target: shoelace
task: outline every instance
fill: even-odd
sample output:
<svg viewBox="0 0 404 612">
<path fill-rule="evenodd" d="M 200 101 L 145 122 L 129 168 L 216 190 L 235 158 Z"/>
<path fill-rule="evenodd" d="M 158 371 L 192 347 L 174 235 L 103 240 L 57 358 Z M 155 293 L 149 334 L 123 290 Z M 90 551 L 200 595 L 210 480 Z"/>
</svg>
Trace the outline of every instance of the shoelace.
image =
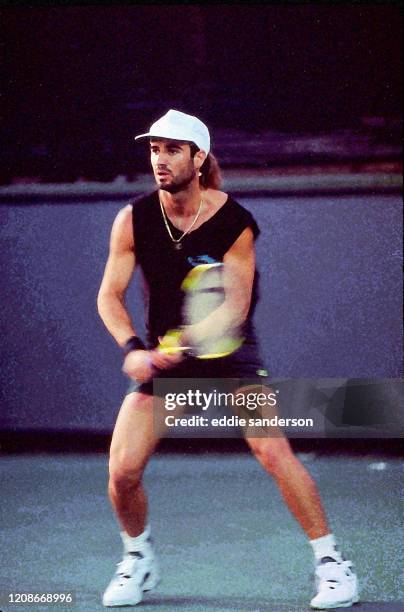
<svg viewBox="0 0 404 612">
<path fill-rule="evenodd" d="M 144 558 L 136 555 L 131 555 L 127 554 L 122 561 L 117 564 L 118 569 L 117 574 L 124 577 L 130 577 L 135 574 L 136 568 L 136 563 L 138 560 Z"/>
<path fill-rule="evenodd" d="M 329 562 L 322 565 L 318 565 L 316 569 L 316 573 L 318 577 L 328 582 L 333 583 L 339 583 L 348 577 L 352 575 L 352 569 L 351 571 L 352 562 L 346 560 L 341 562 Z"/>
</svg>

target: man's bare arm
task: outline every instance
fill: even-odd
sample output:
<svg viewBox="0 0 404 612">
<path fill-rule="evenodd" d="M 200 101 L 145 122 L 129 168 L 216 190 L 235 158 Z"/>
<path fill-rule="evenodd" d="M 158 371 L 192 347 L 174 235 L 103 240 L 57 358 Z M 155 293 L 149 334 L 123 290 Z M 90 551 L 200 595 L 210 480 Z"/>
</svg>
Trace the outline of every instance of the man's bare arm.
<svg viewBox="0 0 404 612">
<path fill-rule="evenodd" d="M 201 321 L 185 329 L 181 337 L 181 343 L 195 343 L 217 333 L 218 328 L 224 334 L 229 330 L 238 328 L 245 320 L 248 314 L 250 306 L 255 269 L 255 254 L 253 234 L 251 228 L 246 228 L 224 256 L 224 282 L 225 298 L 224 303 Z"/>
<path fill-rule="evenodd" d="M 226 298 L 225 303 L 229 310 L 233 325 L 239 326 L 246 320 L 250 307 L 255 270 L 255 257 L 254 236 L 252 230 L 248 227 L 242 233 L 225 255 L 223 260 L 225 265 L 224 285 Z"/>
<path fill-rule="evenodd" d="M 120 210 L 114 221 L 111 233 L 109 254 L 97 299 L 98 312 L 106 327 L 119 345 L 123 346 L 128 339 L 136 333 L 125 304 L 125 295 L 133 274 L 136 265 L 132 221 L 132 206 L 128 205 Z"/>
<path fill-rule="evenodd" d="M 112 228 L 110 242 L 110 250 L 98 296 L 97 303 L 100 316 L 108 330 L 122 348 L 128 339 L 137 334 L 128 312 L 125 303 L 125 295 L 136 266 L 132 220 L 132 206 L 129 205 L 119 211 Z M 152 374 L 152 366 L 163 368 L 171 367 L 180 360 L 180 356 L 159 356 L 157 351 L 135 350 L 129 353 L 124 360 L 123 371 L 136 381 L 148 381 Z"/>
</svg>

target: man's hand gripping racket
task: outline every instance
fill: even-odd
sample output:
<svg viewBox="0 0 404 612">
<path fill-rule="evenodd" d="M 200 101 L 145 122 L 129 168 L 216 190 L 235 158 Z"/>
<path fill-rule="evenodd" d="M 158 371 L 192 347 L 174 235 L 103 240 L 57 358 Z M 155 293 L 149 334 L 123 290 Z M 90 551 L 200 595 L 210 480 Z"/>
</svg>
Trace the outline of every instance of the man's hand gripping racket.
<svg viewBox="0 0 404 612">
<path fill-rule="evenodd" d="M 178 329 L 169 330 L 161 340 L 157 349 L 163 353 L 170 355 L 181 353 L 187 355 L 191 355 L 200 359 L 211 359 L 224 357 L 233 353 L 242 345 L 243 339 L 239 329 L 233 322 L 232 309 L 226 297 L 224 278 L 224 263 L 211 263 L 197 265 L 187 275 L 180 286 L 184 293 L 183 315 L 183 326 Z"/>
</svg>

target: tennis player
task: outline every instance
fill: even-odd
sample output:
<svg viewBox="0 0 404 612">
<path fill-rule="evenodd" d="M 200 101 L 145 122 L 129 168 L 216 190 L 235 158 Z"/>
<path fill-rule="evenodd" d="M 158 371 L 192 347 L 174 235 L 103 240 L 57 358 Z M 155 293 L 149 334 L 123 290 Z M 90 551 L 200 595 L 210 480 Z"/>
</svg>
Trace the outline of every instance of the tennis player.
<svg viewBox="0 0 404 612">
<path fill-rule="evenodd" d="M 150 539 L 151 532 L 147 517 L 147 498 L 142 482 L 143 471 L 159 440 L 153 425 L 153 381 L 156 377 L 262 379 L 263 385 L 267 380 L 267 373 L 261 361 L 252 323 L 252 317 L 257 297 L 254 242 L 260 232 L 253 216 L 229 195 L 220 190 L 220 168 L 211 152 L 209 129 L 197 118 L 171 109 L 150 127 L 149 131 L 136 137 L 149 140 L 152 167 L 158 190 L 120 209 L 113 224 L 110 241 L 110 250 L 98 297 L 99 313 L 108 330 L 123 350 L 123 370 L 132 380 L 119 413 L 113 434 L 110 453 L 109 495 L 120 525 L 124 557 L 103 596 L 103 604 L 108 607 L 138 604 L 145 593 L 159 582 L 159 570 Z M 273 477 L 286 504 L 305 532 L 314 552 L 317 592 L 310 605 L 317 609 L 348 607 L 359 600 L 357 581 L 351 562 L 344 559 L 329 528 L 315 483 L 305 468 L 295 456 L 284 436 L 246 437 L 252 451 L 267 473 Z M 181 325 L 182 281 L 194 265 L 222 261 L 234 277 L 224 318 L 215 323 L 243 329 L 244 344 L 231 355 L 211 360 L 198 360 L 187 352 L 167 354 L 158 347 L 166 332 Z M 125 294 L 137 264 L 141 267 L 148 293 L 147 344 L 139 338 L 125 304 Z M 191 327 L 184 329 L 180 342 L 181 346 L 194 346 L 198 330 Z"/>
</svg>

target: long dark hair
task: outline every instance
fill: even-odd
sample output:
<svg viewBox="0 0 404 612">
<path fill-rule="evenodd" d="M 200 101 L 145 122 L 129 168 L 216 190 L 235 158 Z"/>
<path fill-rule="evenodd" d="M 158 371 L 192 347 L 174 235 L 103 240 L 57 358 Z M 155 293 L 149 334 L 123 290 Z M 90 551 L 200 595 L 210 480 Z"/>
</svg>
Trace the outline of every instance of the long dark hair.
<svg viewBox="0 0 404 612">
<path fill-rule="evenodd" d="M 221 172 L 218 161 L 213 154 L 209 152 L 200 169 L 201 175 L 199 178 L 200 184 L 203 189 L 207 189 L 209 188 L 216 189 L 220 188 L 222 179 Z M 190 145 L 191 157 L 194 157 L 196 153 L 199 149 L 193 142 Z"/>
</svg>

